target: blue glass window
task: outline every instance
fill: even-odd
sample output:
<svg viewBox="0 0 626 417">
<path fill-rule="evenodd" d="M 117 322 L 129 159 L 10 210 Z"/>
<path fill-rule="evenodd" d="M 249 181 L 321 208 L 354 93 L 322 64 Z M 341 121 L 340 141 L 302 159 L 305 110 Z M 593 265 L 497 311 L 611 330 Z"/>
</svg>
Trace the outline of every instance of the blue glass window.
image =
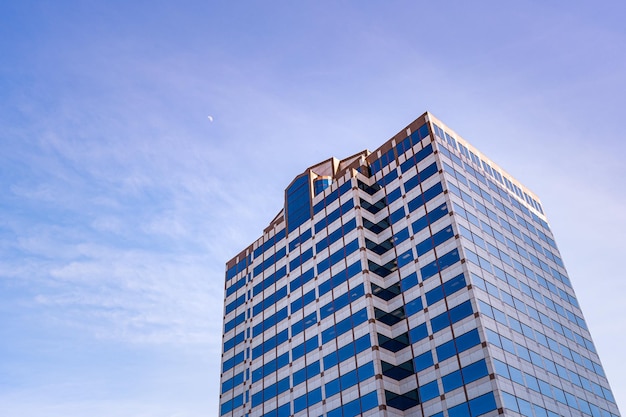
<svg viewBox="0 0 626 417">
<path fill-rule="evenodd" d="M 422 340 L 428 336 L 428 331 L 426 325 L 426 323 L 422 323 L 424 324 L 419 325 L 414 328 L 409 330 L 409 336 L 411 343 L 415 343 L 421 340 Z"/>
<path fill-rule="evenodd" d="M 364 288 L 363 283 L 354 288 L 350 290 L 346 293 L 342 295 L 337 297 L 331 302 L 324 306 L 320 310 L 320 314 L 321 320 L 329 316 L 335 312 L 346 306 L 353 301 L 363 296 L 364 294 Z"/>
<path fill-rule="evenodd" d="M 470 411 L 472 417 L 476 417 L 496 409 L 496 404 L 494 396 L 492 392 L 490 392 L 469 401 L 469 405 Z"/>
<path fill-rule="evenodd" d="M 462 371 L 458 370 L 442 377 L 442 382 L 445 393 L 449 392 L 462 386 L 463 386 L 463 381 L 461 373 Z"/>
<path fill-rule="evenodd" d="M 303 175 L 295 180 L 286 191 L 286 215 L 288 233 L 294 230 L 311 217 L 310 206 L 310 198 L 309 179 L 308 175 Z"/>
<path fill-rule="evenodd" d="M 461 320 L 473 314 L 473 309 L 469 300 L 461 304 L 452 308 L 447 312 L 441 314 L 431 319 L 431 325 L 433 333 L 443 329 L 451 324 Z"/>
<path fill-rule="evenodd" d="M 436 260 L 425 266 L 420 269 L 422 280 L 425 280 L 433 276 L 442 270 L 452 265 L 460 260 L 459 253 L 457 249 L 455 249 L 441 256 Z"/>
<path fill-rule="evenodd" d="M 367 321 L 367 311 L 365 308 L 355 313 L 354 313 L 349 317 L 336 323 L 335 325 L 327 329 L 322 332 L 322 343 L 326 343 L 334 339 L 344 333 L 351 330 L 363 322 Z"/>
<path fill-rule="evenodd" d="M 417 298 L 411 301 L 407 302 L 406 307 L 406 312 L 407 316 L 410 316 L 419 312 L 423 310 L 423 305 L 422 301 L 420 297 Z"/>
<path fill-rule="evenodd" d="M 466 283 L 465 278 L 463 274 L 461 274 L 447 281 L 443 284 L 431 290 L 426 293 L 426 301 L 428 305 L 432 305 L 437 302 L 441 300 L 446 296 L 448 296 L 466 287 Z"/>
<path fill-rule="evenodd" d="M 290 284 L 290 292 L 292 292 L 303 285 L 311 280 L 315 277 L 314 269 L 310 267 L 310 269 L 305 272 L 304 272 L 299 276 L 291 281 Z"/>
<path fill-rule="evenodd" d="M 419 395 L 422 402 L 424 402 L 437 397 L 440 395 L 438 386 L 436 380 L 421 386 L 419 389 Z"/>
<path fill-rule="evenodd" d="M 429 351 L 426 352 L 414 358 L 415 371 L 418 372 L 423 370 L 433 365 L 434 363 L 432 355 L 433 354 Z"/>
</svg>

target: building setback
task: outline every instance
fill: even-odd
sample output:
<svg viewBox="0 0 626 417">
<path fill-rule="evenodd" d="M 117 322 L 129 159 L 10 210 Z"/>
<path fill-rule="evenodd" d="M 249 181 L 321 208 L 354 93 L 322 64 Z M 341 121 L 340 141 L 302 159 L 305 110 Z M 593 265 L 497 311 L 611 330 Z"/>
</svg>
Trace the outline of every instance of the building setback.
<svg viewBox="0 0 626 417">
<path fill-rule="evenodd" d="M 264 231 L 263 236 L 227 263 L 219 416 L 240 417 L 326 416 L 331 417 L 374 416 L 472 417 L 497 415 L 546 417 L 571 416 L 616 417 L 619 412 L 538 197 L 429 113 L 424 114 L 373 152 L 364 151 L 343 160 L 332 158 L 304 170 L 285 190 L 284 208 Z"/>
</svg>

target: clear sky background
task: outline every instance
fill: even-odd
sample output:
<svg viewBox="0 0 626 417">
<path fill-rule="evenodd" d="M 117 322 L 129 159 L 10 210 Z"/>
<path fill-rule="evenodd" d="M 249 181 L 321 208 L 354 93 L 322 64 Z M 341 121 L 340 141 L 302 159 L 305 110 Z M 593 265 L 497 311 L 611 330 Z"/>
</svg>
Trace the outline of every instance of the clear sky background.
<svg viewBox="0 0 626 417">
<path fill-rule="evenodd" d="M 254 240 L 282 207 L 284 188 L 305 168 L 331 156 L 343 158 L 366 148 L 375 149 L 427 109 L 540 196 L 619 405 L 626 413 L 626 283 L 623 263 L 626 255 L 626 146 L 623 133 L 626 116 L 626 5 L 623 1 L 411 1 L 219 2 L 202 1 L 5 1 L 0 2 L 0 411 L 3 416 L 90 417 L 120 416 L 194 417 L 218 414 L 221 330 L 225 262 Z"/>
</svg>

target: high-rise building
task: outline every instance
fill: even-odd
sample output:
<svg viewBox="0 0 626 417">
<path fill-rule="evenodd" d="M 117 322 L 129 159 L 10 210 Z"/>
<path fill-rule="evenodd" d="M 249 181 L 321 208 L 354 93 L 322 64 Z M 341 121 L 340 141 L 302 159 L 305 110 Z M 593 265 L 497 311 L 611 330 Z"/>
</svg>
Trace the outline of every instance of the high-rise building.
<svg viewBox="0 0 626 417">
<path fill-rule="evenodd" d="M 429 113 L 424 114 L 373 152 L 364 151 L 343 160 L 331 158 L 309 168 L 295 178 L 285 191 L 284 206 L 258 239 L 227 263 L 221 381 L 220 415 L 241 417 L 326 416 L 330 417 L 377 416 L 470 417 L 498 415 L 540 417 L 568 416 L 617 417 L 619 412 L 538 197 Z"/>
</svg>

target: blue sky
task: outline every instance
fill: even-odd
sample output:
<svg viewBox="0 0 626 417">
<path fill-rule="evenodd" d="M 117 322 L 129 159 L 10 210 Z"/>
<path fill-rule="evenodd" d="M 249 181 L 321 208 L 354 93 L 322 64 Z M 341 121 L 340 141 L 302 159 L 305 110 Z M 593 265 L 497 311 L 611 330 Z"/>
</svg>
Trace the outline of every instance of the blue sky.
<svg viewBox="0 0 626 417">
<path fill-rule="evenodd" d="M 626 408 L 626 312 L 624 271 L 620 264 L 626 250 L 626 175 L 623 127 L 626 104 L 626 6 L 621 2 L 492 1 L 392 2 L 290 2 L 108 1 L 4 1 L 0 5 L 0 407 L 8 416 L 122 416 L 191 417 L 217 414 L 224 263 L 261 235 L 263 229 L 281 208 L 284 188 L 305 168 L 331 156 L 346 157 L 366 148 L 374 149 L 427 109 L 540 195 L 619 405 Z"/>
</svg>

